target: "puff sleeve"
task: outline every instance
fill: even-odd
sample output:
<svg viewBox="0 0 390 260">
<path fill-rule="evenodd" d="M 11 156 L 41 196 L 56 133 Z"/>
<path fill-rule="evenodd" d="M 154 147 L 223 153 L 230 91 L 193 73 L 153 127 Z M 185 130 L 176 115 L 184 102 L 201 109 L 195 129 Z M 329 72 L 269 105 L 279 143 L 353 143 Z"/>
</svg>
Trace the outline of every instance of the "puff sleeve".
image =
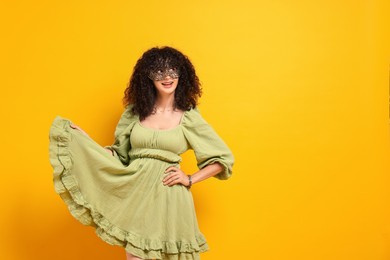
<svg viewBox="0 0 390 260">
<path fill-rule="evenodd" d="M 110 149 L 113 153 L 114 157 L 120 160 L 124 166 L 126 166 L 130 163 L 129 152 L 131 148 L 130 139 L 131 130 L 138 119 L 138 116 L 134 115 L 131 111 L 132 107 L 133 106 L 129 105 L 122 114 L 116 127 L 115 134 L 114 132 L 115 140 L 112 146 L 105 146 L 105 148 Z"/>
<path fill-rule="evenodd" d="M 194 151 L 197 162 L 198 168 L 201 169 L 210 164 L 216 163 L 220 163 L 224 169 L 214 177 L 221 180 L 226 180 L 232 175 L 232 167 L 234 163 L 234 157 L 231 151 L 228 147 L 215 131 L 202 117 L 198 109 L 196 108 L 186 112 L 186 116 L 183 118 L 182 125 L 184 134 L 190 146 Z"/>
</svg>

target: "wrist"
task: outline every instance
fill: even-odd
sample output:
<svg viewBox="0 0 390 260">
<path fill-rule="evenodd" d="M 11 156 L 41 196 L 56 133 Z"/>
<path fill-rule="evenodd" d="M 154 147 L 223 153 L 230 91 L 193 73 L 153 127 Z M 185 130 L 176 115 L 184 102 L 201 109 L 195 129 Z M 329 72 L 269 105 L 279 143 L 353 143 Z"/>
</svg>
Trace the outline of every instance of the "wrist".
<svg viewBox="0 0 390 260">
<path fill-rule="evenodd" d="M 191 175 L 187 175 L 188 179 L 188 183 L 189 182 L 187 186 L 187 189 L 190 189 L 192 185 L 192 176 Z"/>
</svg>

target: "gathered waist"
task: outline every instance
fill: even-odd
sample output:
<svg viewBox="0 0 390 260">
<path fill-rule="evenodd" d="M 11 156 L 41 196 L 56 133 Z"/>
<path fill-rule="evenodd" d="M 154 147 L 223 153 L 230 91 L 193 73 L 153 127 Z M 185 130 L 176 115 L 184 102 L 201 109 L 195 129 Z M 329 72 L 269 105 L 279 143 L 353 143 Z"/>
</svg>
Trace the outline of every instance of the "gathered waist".
<svg viewBox="0 0 390 260">
<path fill-rule="evenodd" d="M 140 158 L 148 158 L 155 159 L 170 163 L 177 163 L 181 162 L 182 158 L 177 154 L 166 150 L 157 149 L 143 148 L 132 148 L 129 152 L 129 154 L 130 160 Z"/>
</svg>

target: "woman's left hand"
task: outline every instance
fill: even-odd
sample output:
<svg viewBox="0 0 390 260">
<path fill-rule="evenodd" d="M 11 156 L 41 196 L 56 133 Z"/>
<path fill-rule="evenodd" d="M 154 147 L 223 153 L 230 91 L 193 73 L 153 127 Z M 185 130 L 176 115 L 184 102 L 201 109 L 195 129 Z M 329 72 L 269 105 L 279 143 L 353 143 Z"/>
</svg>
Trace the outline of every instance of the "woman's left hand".
<svg viewBox="0 0 390 260">
<path fill-rule="evenodd" d="M 167 175 L 164 177 L 163 182 L 164 185 L 172 186 L 176 184 L 181 184 L 185 186 L 188 186 L 189 184 L 189 179 L 187 175 L 177 167 L 171 166 L 172 167 L 168 167 L 165 172 Z"/>
</svg>

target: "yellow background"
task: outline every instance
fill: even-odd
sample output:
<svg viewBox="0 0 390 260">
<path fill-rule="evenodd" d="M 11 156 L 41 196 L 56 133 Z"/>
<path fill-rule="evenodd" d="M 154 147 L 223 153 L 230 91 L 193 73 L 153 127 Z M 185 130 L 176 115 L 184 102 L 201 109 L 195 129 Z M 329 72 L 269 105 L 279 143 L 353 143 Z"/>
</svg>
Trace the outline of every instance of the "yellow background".
<svg viewBox="0 0 390 260">
<path fill-rule="evenodd" d="M 236 158 L 233 177 L 227 182 L 210 179 L 194 186 L 193 191 L 201 230 L 207 237 L 211 250 L 202 255 L 202 259 L 327 260 L 369 260 L 390 259 L 389 175 L 390 171 L 388 90 L 390 47 L 390 1 L 369 0 L 271 1 L 262 0 L 142 1 L 22 1 L 1 1 L 0 6 L 1 38 L 1 106 L 0 255 L 0 259 L 124 259 L 123 249 L 105 244 L 96 237 L 92 228 L 83 226 L 71 217 L 64 204 L 55 193 L 52 183 L 52 170 L 48 160 L 48 133 L 50 124 L 57 114 L 68 118 L 83 127 L 100 145 L 112 144 L 115 125 L 122 110 L 121 97 L 136 60 L 147 49 L 154 46 L 170 45 L 181 50 L 191 58 L 203 83 L 204 91 L 200 106 L 202 113 L 233 150 Z M 193 156 L 186 153 L 184 168 L 189 172 L 195 170 Z"/>
</svg>

